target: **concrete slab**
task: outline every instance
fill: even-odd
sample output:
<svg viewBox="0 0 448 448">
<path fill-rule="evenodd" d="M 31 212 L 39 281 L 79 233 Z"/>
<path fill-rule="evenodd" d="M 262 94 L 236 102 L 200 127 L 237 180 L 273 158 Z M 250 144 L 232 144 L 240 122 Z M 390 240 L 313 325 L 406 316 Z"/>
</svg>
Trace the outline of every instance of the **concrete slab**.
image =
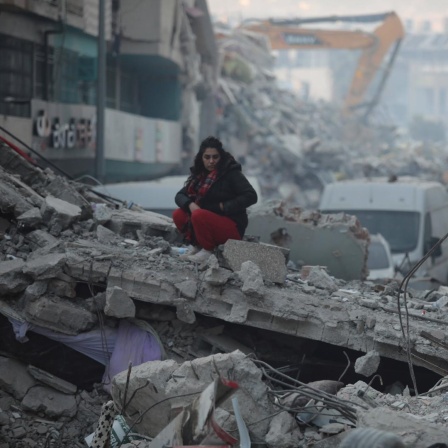
<svg viewBox="0 0 448 448">
<path fill-rule="evenodd" d="M 96 315 L 67 299 L 43 296 L 36 300 L 27 303 L 25 309 L 25 314 L 28 321 L 42 327 L 66 334 L 73 335 L 89 330 L 96 324 L 97 320 Z"/>
<path fill-rule="evenodd" d="M 227 265 L 234 271 L 240 271 L 242 264 L 246 261 L 251 261 L 257 265 L 260 269 L 264 279 L 268 280 L 275 283 L 283 284 L 287 273 L 284 254 L 274 246 L 243 241 L 229 240 L 223 246 L 223 250 L 222 255 Z"/>
<path fill-rule="evenodd" d="M 300 265 L 313 265 L 326 266 L 331 275 L 346 280 L 365 279 L 367 275 L 366 265 L 369 236 L 354 217 L 342 214 L 332 215 L 322 215 L 318 212 L 306 213 L 299 209 L 284 210 L 277 203 L 277 206 L 263 207 L 252 209 L 249 216 L 249 224 L 246 230 L 247 234 L 260 236 L 262 242 L 279 244 L 290 249 L 289 259 Z M 276 237 L 279 233 L 283 237 Z M 279 232 L 280 228 L 286 231 Z"/>
</svg>

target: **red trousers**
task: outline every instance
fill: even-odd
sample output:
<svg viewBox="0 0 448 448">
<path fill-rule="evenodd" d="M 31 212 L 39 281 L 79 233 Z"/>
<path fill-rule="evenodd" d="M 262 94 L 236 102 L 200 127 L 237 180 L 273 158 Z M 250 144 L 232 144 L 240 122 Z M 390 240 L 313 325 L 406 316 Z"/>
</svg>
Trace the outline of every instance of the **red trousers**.
<svg viewBox="0 0 448 448">
<path fill-rule="evenodd" d="M 229 218 L 203 209 L 194 210 L 191 215 L 179 208 L 173 212 L 173 220 L 178 230 L 185 235 L 185 227 L 190 217 L 196 239 L 198 243 L 203 249 L 211 251 L 220 244 L 224 244 L 229 239 L 242 240 L 235 222 Z"/>
</svg>

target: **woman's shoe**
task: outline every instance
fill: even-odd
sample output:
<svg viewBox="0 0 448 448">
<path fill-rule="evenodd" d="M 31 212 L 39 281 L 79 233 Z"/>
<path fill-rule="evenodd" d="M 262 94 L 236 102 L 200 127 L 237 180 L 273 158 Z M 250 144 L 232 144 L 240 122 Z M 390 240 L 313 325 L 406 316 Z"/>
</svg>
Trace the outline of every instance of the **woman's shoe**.
<svg viewBox="0 0 448 448">
<path fill-rule="evenodd" d="M 188 257 L 188 260 L 198 263 L 201 263 L 207 261 L 212 254 L 213 256 L 213 253 L 214 252 L 203 249 L 197 253 Z"/>
<path fill-rule="evenodd" d="M 193 246 L 191 245 L 187 248 L 186 252 L 180 255 L 179 254 L 179 259 L 185 260 L 189 259 L 189 257 L 196 254 L 201 251 L 201 248 L 197 246 Z"/>
</svg>

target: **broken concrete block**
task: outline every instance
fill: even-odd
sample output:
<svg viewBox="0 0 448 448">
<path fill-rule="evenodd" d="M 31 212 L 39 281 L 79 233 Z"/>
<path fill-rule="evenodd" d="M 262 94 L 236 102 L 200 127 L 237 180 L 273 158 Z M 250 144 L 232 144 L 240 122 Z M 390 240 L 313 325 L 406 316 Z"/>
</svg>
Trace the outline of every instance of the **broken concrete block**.
<svg viewBox="0 0 448 448">
<path fill-rule="evenodd" d="M 448 429 L 445 424 L 437 424 L 431 423 L 426 420 L 421 420 L 412 415 L 399 411 L 394 411 L 384 407 L 379 407 L 366 411 L 358 412 L 358 427 L 362 427 L 373 428 L 385 431 L 391 432 L 401 437 L 406 446 L 412 446 L 418 448 L 424 448 L 439 443 L 445 443 L 448 439 Z"/>
<path fill-rule="evenodd" d="M 355 366 L 354 368 L 356 373 L 361 374 L 367 377 L 373 375 L 377 370 L 381 360 L 380 356 L 378 352 L 374 350 L 368 352 L 365 356 L 360 357 L 356 359 Z"/>
<path fill-rule="evenodd" d="M 77 390 L 76 386 L 49 373 L 33 366 L 28 366 L 28 371 L 32 377 L 41 382 L 65 394 L 75 394 Z"/>
<path fill-rule="evenodd" d="M 264 279 L 277 283 L 283 284 L 287 273 L 285 262 L 285 258 L 282 252 L 274 246 L 235 240 L 228 240 L 224 245 L 223 256 L 225 261 L 232 270 L 236 272 L 241 270 L 241 265 L 246 261 L 251 261 L 259 267 L 263 275 Z"/>
<path fill-rule="evenodd" d="M 163 361 L 154 361 L 143 364 L 132 369 L 128 392 L 131 396 L 136 389 L 141 388 L 127 408 L 129 415 L 146 410 L 152 403 L 161 402 L 164 398 L 173 397 L 173 399 L 162 403 L 142 416 L 142 421 L 136 426 L 136 430 L 150 436 L 156 436 L 171 420 L 171 409 L 180 407 L 193 401 L 194 397 L 175 398 L 182 394 L 202 392 L 214 378 L 221 377 L 227 378 L 232 371 L 232 379 L 238 383 L 241 388 L 234 394 L 238 397 L 243 419 L 247 422 L 259 421 L 257 425 L 252 426 L 251 430 L 255 436 L 263 439 L 267 432 L 269 424 L 269 417 L 274 411 L 273 405 L 267 397 L 267 387 L 262 380 L 262 373 L 251 360 L 238 351 L 228 354 L 218 354 L 185 362 L 180 365 L 171 360 Z M 127 371 L 114 376 L 113 382 L 112 395 L 116 404 L 120 403 L 126 386 Z M 224 410 L 231 410 L 232 406 L 230 400 L 221 405 Z M 141 387 L 149 382 L 148 387 Z"/>
<path fill-rule="evenodd" d="M 31 282 L 31 278 L 23 273 L 23 269 L 25 265 L 24 261 L 20 259 L 14 259 L 16 260 L 5 261 L 0 263 L 0 294 L 3 295 L 9 293 L 16 293 L 25 290 Z"/>
<path fill-rule="evenodd" d="M 54 278 L 49 281 L 48 286 L 48 292 L 55 295 L 60 297 L 75 298 L 76 296 L 76 283 L 73 281 L 68 281 Z"/>
<path fill-rule="evenodd" d="M 260 268 L 256 264 L 251 261 L 242 262 L 241 269 L 238 274 L 242 282 L 243 280 L 242 292 L 246 294 L 255 296 L 256 297 L 263 297 L 263 288 L 264 284 L 262 274 Z"/>
<path fill-rule="evenodd" d="M 32 249 L 35 250 L 38 248 L 42 248 L 48 245 L 53 245 L 58 242 L 57 238 L 56 238 L 47 232 L 43 230 L 36 230 L 31 232 L 27 235 L 29 243 Z"/>
<path fill-rule="evenodd" d="M 41 208 L 42 217 L 45 222 L 47 222 L 49 227 L 58 226 L 63 230 L 67 228 L 81 217 L 81 208 L 75 205 L 52 196 L 47 196 L 44 203 Z"/>
<path fill-rule="evenodd" d="M 31 208 L 31 209 L 17 217 L 17 222 L 18 220 L 19 225 L 29 228 L 34 228 L 40 224 L 42 223 L 42 215 L 39 209 L 35 207 Z"/>
<path fill-rule="evenodd" d="M 54 197 L 71 204 L 79 207 L 82 211 L 82 219 L 87 219 L 92 216 L 92 214 L 90 206 L 80 193 L 76 189 L 73 184 L 68 181 L 62 177 L 56 176 L 50 183 L 46 185 L 45 189 Z"/>
<path fill-rule="evenodd" d="M 6 392 L 12 395 L 17 399 L 21 400 L 25 396 L 29 389 L 35 386 L 36 382 L 27 370 L 27 366 L 13 359 L 0 356 L 0 388 Z"/>
<path fill-rule="evenodd" d="M 249 223 L 246 230 L 247 234 L 260 236 L 262 242 L 284 245 L 290 249 L 289 259 L 300 265 L 318 265 L 327 267 L 331 275 L 346 280 L 365 279 L 367 275 L 367 270 L 366 266 L 369 235 L 362 227 L 355 217 L 343 214 L 325 215 L 315 211 L 304 211 L 297 207 L 288 209 L 281 202 L 277 201 L 251 209 L 249 215 Z M 288 238 L 283 237 L 277 242 L 273 236 L 278 234 L 280 229 L 284 229 Z"/>
<path fill-rule="evenodd" d="M 230 353 L 238 350 L 242 352 L 247 355 L 253 352 L 250 348 L 242 344 L 227 336 L 220 334 L 205 333 L 200 335 L 200 339 L 197 344 L 199 350 L 204 350 L 208 349 L 210 354 L 219 353 Z"/>
<path fill-rule="evenodd" d="M 217 286 L 221 286 L 227 283 L 228 280 L 232 274 L 230 270 L 223 268 L 216 266 L 212 266 L 207 269 L 204 275 L 204 281 L 212 285 Z M 214 258 L 217 262 L 216 257 L 212 256 L 209 258 Z"/>
<path fill-rule="evenodd" d="M 66 254 L 48 254 L 31 260 L 27 261 L 23 269 L 23 273 L 31 276 L 32 278 L 40 280 L 48 279 L 56 277 L 62 270 L 66 262 Z"/>
<path fill-rule="evenodd" d="M 41 281 L 37 280 L 32 284 L 27 287 L 25 291 L 24 296 L 26 300 L 32 300 L 36 299 L 41 296 L 47 291 L 48 283 L 47 281 Z"/>
<path fill-rule="evenodd" d="M 181 321 L 189 324 L 193 324 L 196 320 L 196 317 L 194 312 L 187 300 L 183 299 L 178 299 L 180 300 L 175 301 L 176 309 L 176 314 L 177 318 Z"/>
<path fill-rule="evenodd" d="M 95 324 L 97 320 L 96 315 L 66 299 L 43 296 L 38 299 L 27 303 L 25 309 L 27 320 L 37 325 L 66 334 L 73 335 L 91 329 Z"/>
<path fill-rule="evenodd" d="M 97 235 L 98 241 L 104 244 L 109 244 L 114 242 L 117 238 L 117 234 L 105 227 L 99 224 L 96 231 Z"/>
<path fill-rule="evenodd" d="M 17 217 L 25 213 L 34 207 L 34 205 L 26 200 L 15 187 L 8 182 L 8 176 L 2 175 L 0 179 L 0 208 L 4 214 L 10 213 Z"/>
<path fill-rule="evenodd" d="M 295 419 L 292 415 L 285 411 L 274 416 L 270 423 L 269 429 L 265 439 L 267 446 L 271 448 L 295 448 L 300 446 L 300 441 L 303 437 Z"/>
<path fill-rule="evenodd" d="M 171 219 L 163 215 L 157 213 L 146 211 L 139 212 L 127 209 L 122 209 L 118 211 L 112 211 L 112 215 L 107 227 L 116 233 L 123 236 L 129 233 L 135 236 L 134 238 L 138 239 L 137 230 L 141 230 L 142 234 L 146 236 L 162 236 L 166 237 L 175 231 L 175 227 Z"/>
<path fill-rule="evenodd" d="M 181 296 L 183 296 L 190 299 L 194 299 L 196 297 L 197 291 L 197 282 L 194 280 L 185 280 L 185 281 L 175 284 L 176 287 L 179 291 Z"/>
<path fill-rule="evenodd" d="M 46 182 L 47 178 L 41 169 L 32 164 L 18 153 L 5 144 L 0 143 L 0 166 L 9 172 L 19 175 L 28 184 L 39 183 L 43 184 Z"/>
<path fill-rule="evenodd" d="M 135 305 L 132 299 L 128 295 L 126 291 L 119 287 L 116 286 L 108 289 L 106 295 L 106 304 L 104 309 L 104 313 L 109 316 L 113 317 L 122 318 L 135 317 Z"/>
<path fill-rule="evenodd" d="M 50 388 L 43 386 L 37 386 L 30 389 L 21 402 L 23 409 L 35 412 L 42 412 L 47 416 L 51 418 L 59 418 L 64 417 L 71 418 L 75 416 L 77 411 L 77 405 L 75 396 L 71 395 L 67 395 Z"/>
<path fill-rule="evenodd" d="M 318 288 L 334 292 L 338 290 L 338 287 L 334 279 L 327 273 L 325 269 L 320 266 L 304 266 L 301 271 L 301 278 L 307 281 L 309 284 Z"/>
<path fill-rule="evenodd" d="M 112 217 L 112 211 L 106 204 L 102 204 L 101 203 L 97 204 L 94 204 L 93 218 L 96 223 L 103 225 L 110 221 Z"/>
</svg>

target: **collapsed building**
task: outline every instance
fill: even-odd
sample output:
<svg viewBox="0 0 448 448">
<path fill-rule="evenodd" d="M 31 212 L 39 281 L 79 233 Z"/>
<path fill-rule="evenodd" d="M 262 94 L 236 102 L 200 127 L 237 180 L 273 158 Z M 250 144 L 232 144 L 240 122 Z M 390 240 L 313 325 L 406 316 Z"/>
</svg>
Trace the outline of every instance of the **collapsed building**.
<svg viewBox="0 0 448 448">
<path fill-rule="evenodd" d="M 446 183 L 446 155 L 442 144 L 415 141 L 393 125 L 373 121 L 367 126 L 355 116 L 344 116 L 337 105 L 324 102 L 310 102 L 283 88 L 275 81 L 273 56 L 266 36 L 240 28 L 231 29 L 221 24 L 215 25 L 220 57 L 220 76 L 218 86 L 218 100 L 217 133 L 228 148 L 240 158 L 246 172 L 258 177 L 264 196 L 269 199 L 281 199 L 291 204 L 312 209 L 318 206 L 320 194 L 326 183 L 345 178 L 404 176 L 409 175 Z"/>
<path fill-rule="evenodd" d="M 373 433 L 421 448 L 448 440 L 446 392 L 448 300 L 446 288 L 435 291 L 406 291 L 404 297 L 396 281 L 381 284 L 331 276 L 324 265 L 290 265 L 291 252 L 275 234 L 270 245 L 249 241 L 228 241 L 203 267 L 177 258 L 178 238 L 171 219 L 134 206 L 130 209 L 81 185 L 43 170 L 4 145 L 0 149 L 1 264 L 0 271 L 1 356 L 0 361 L 0 434 L 7 446 L 22 447 L 58 443 L 69 448 L 83 446 L 85 438 L 93 434 L 92 447 L 108 432 L 96 423 L 118 413 L 128 437 L 121 446 L 156 447 L 165 436 L 179 444 L 203 443 L 211 437 L 210 426 L 226 431 L 228 446 L 247 436 L 254 446 L 285 447 L 339 447 L 350 437 L 361 437 L 354 428 L 389 432 Z M 367 235 L 352 218 L 343 215 L 329 219 L 317 212 L 302 215 L 284 210 L 275 217 L 306 232 L 349 235 L 350 244 L 359 249 L 357 265 L 364 269 Z M 190 418 L 197 413 L 205 417 L 199 422 Z M 343 249 L 334 257 L 345 257 Z"/>
</svg>

